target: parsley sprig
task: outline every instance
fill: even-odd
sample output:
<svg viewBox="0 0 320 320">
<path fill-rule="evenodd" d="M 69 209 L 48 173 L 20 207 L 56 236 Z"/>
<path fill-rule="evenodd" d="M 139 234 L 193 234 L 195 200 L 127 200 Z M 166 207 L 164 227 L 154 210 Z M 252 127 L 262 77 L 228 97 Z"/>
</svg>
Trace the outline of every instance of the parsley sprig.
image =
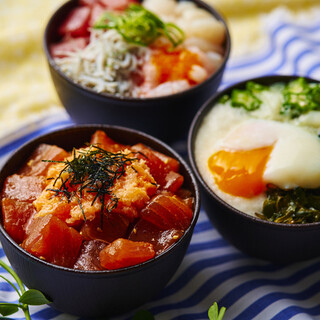
<svg viewBox="0 0 320 320">
<path fill-rule="evenodd" d="M 0 276 L 3 279 L 12 286 L 17 293 L 19 297 L 18 303 L 14 303 L 0 302 L 0 314 L 5 317 L 9 316 L 17 312 L 21 309 L 24 313 L 26 320 L 32 320 L 29 311 L 29 306 L 33 306 L 47 304 L 52 303 L 39 291 L 34 289 L 30 289 L 26 290 L 21 280 L 18 276 L 7 264 L 0 260 L 0 266 L 4 268 L 14 279 L 17 283 L 18 287 L 5 277 L 1 275 Z"/>
<path fill-rule="evenodd" d="M 185 37 L 183 32 L 179 27 L 172 23 L 164 23 L 158 16 L 146 9 L 142 5 L 136 4 L 132 4 L 122 13 L 104 12 L 94 25 L 94 29 L 114 29 L 118 31 L 127 42 L 142 46 L 148 46 L 154 42 L 158 37 L 163 36 L 169 39 L 169 40 L 174 48 L 183 42 Z"/>
</svg>

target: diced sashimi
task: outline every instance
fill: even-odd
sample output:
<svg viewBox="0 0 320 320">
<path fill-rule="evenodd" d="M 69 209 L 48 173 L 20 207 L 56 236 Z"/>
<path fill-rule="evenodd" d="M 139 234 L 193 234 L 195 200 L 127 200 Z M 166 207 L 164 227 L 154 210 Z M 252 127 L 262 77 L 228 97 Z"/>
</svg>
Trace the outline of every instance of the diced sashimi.
<svg viewBox="0 0 320 320">
<path fill-rule="evenodd" d="M 185 230 L 190 224 L 193 214 L 192 210 L 182 201 L 177 197 L 163 194 L 159 194 L 153 198 L 149 204 L 141 211 L 141 218 L 152 223 L 162 230 L 167 230 L 172 228 Z"/>
<path fill-rule="evenodd" d="M 100 261 L 99 254 L 101 250 L 105 248 L 107 244 L 101 241 L 97 240 L 90 240 L 88 241 L 83 241 L 80 251 L 79 257 L 78 258 L 74 265 L 74 269 L 81 270 L 93 270 L 100 271 L 98 270 L 103 270 L 105 269 L 101 266 Z"/>
<path fill-rule="evenodd" d="M 103 131 L 101 130 L 97 130 L 92 136 L 90 143 L 90 144 L 94 145 L 98 145 L 101 148 L 108 151 L 115 152 L 126 149 L 128 147 L 127 146 L 117 143 L 112 139 Z"/>
<path fill-rule="evenodd" d="M 62 40 L 61 42 L 52 44 L 50 46 L 50 51 L 51 55 L 55 58 L 61 58 L 66 57 L 69 52 L 74 52 L 83 49 L 88 45 L 89 39 L 88 37 L 76 37 L 78 38 L 67 37 L 67 38 Z"/>
<path fill-rule="evenodd" d="M 90 6 L 88 7 L 95 5 L 93 4 L 97 4 L 100 0 L 79 0 L 79 5 L 82 6 Z"/>
<path fill-rule="evenodd" d="M 149 160 L 150 162 L 154 161 L 156 164 L 160 159 L 164 165 L 161 165 L 166 167 L 166 171 L 172 171 L 170 170 L 177 172 L 179 171 L 179 162 L 175 159 L 162 153 L 161 153 L 150 148 L 141 143 L 139 143 L 132 146 L 133 151 L 138 151 L 145 155 Z"/>
<path fill-rule="evenodd" d="M 103 4 L 108 10 L 123 10 L 127 8 L 130 4 L 131 3 L 135 3 L 138 1 L 134 0 L 100 0 L 99 2 Z"/>
<path fill-rule="evenodd" d="M 35 150 L 30 157 L 24 166 L 20 169 L 19 173 L 22 175 L 37 176 L 46 176 L 48 169 L 52 164 L 51 162 L 44 162 L 43 160 L 61 161 L 62 160 L 69 155 L 65 150 L 57 146 L 53 145 L 44 144 L 40 144 Z"/>
<path fill-rule="evenodd" d="M 167 190 L 174 193 L 182 186 L 184 181 L 184 177 L 180 174 L 176 172 L 172 171 L 171 171 L 166 174 L 165 179 L 166 183 L 163 187 L 164 190 Z"/>
<path fill-rule="evenodd" d="M 20 201 L 15 199 L 3 198 L 2 201 L 2 206 L 3 224 L 5 229 L 8 233 L 13 239 L 15 241 L 19 244 L 25 239 L 26 233 L 26 227 L 30 219 L 36 212 L 35 208 L 31 203 L 24 201 Z"/>
<path fill-rule="evenodd" d="M 63 36 L 67 34 L 70 35 L 74 37 L 84 37 L 89 35 L 89 31 L 88 28 L 91 11 L 89 7 L 83 6 L 81 7 L 77 7 L 73 9 L 60 27 L 59 30 L 59 34 L 63 35 Z"/>
<path fill-rule="evenodd" d="M 115 214 L 111 213 L 107 216 L 103 216 L 103 223 L 101 227 L 101 220 L 99 212 L 94 220 L 85 222 L 81 228 L 80 233 L 84 239 L 90 240 L 95 239 L 105 242 L 110 243 L 118 238 L 122 238 L 126 235 L 128 228 L 130 222 L 128 218 L 119 214 Z"/>
<path fill-rule="evenodd" d="M 136 242 L 125 239 L 117 239 L 102 250 L 99 255 L 101 264 L 104 268 L 111 270 L 118 269 L 135 265 L 146 261 L 151 259 L 155 256 L 155 252 L 152 244 L 144 242 Z"/>
<path fill-rule="evenodd" d="M 95 3 L 91 5 L 91 13 L 89 23 L 89 27 L 92 27 L 95 23 L 106 10 L 106 8 L 99 3 Z"/>
<path fill-rule="evenodd" d="M 140 143 L 133 146 L 131 150 L 138 152 L 137 157 L 145 160 L 149 168 L 152 175 L 160 186 L 160 188 L 168 191 L 175 192 L 182 186 L 184 179 L 182 175 L 178 173 L 179 167 L 179 162 L 175 159 L 159 152 L 153 150 Z"/>
<path fill-rule="evenodd" d="M 151 223 L 145 220 L 140 219 L 135 226 L 127 239 L 134 241 L 140 241 L 147 242 L 152 244 L 157 255 L 163 252 L 167 249 L 180 238 L 184 234 L 183 230 L 170 229 L 168 230 L 161 230 Z"/>
<path fill-rule="evenodd" d="M 6 198 L 15 199 L 22 201 L 33 202 L 42 192 L 46 185 L 45 181 L 45 177 L 41 176 L 26 176 L 15 174 L 8 177 L 5 181 L 3 190 L 2 194 L 2 198 Z"/>
<path fill-rule="evenodd" d="M 33 220 L 28 229 L 27 237 L 23 242 L 21 246 L 29 252 L 34 255 L 51 263 L 67 267 L 72 267 L 76 261 L 82 242 L 82 236 L 74 229 L 67 226 L 65 222 L 52 215 L 48 215 Z"/>
</svg>

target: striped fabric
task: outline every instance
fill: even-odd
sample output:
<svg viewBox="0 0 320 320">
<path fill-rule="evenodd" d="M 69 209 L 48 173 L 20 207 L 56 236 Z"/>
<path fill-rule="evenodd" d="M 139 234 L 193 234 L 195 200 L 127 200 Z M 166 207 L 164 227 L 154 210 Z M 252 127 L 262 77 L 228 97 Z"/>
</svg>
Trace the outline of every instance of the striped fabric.
<svg viewBox="0 0 320 320">
<path fill-rule="evenodd" d="M 157 298 L 141 307 L 152 312 L 157 320 L 197 320 L 208 319 L 207 310 L 214 301 L 227 308 L 224 319 L 243 320 L 255 319 L 268 320 L 303 320 L 320 319 L 320 258 L 309 261 L 287 265 L 277 265 L 248 257 L 230 245 L 222 238 L 209 221 L 206 214 L 202 211 L 186 256 L 181 266 L 169 284 Z M 265 23 L 269 42 L 263 51 L 244 57 L 232 58 L 228 64 L 221 88 L 228 86 L 238 81 L 267 74 L 295 74 L 320 79 L 320 21 L 309 21 L 303 24 L 291 22 L 285 19 L 286 15 L 284 11 L 277 9 Z M 2 162 L 10 152 L 32 137 L 59 127 L 71 124 L 69 119 L 62 111 L 53 117 L 24 128 L 0 142 L 0 154 Z M 32 320 L 87 320 L 87 319 L 59 313 L 47 306 L 31 307 Z M 17 302 L 16 292 L 0 278 L 0 301 Z M 114 319 L 119 320 L 131 319 L 134 312 Z M 13 319 L 24 319 L 23 313 L 17 313 Z M 0 249 L 0 258 L 7 262 L 2 249 Z M 4 270 L 0 268 L 0 274 L 10 278 Z"/>
</svg>

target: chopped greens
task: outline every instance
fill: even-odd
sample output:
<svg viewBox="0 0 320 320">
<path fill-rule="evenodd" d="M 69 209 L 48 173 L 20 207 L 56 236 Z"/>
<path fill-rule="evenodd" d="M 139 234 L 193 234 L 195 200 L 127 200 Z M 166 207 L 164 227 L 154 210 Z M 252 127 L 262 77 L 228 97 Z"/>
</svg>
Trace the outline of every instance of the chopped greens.
<svg viewBox="0 0 320 320">
<path fill-rule="evenodd" d="M 231 98 L 231 105 L 234 107 L 241 107 L 247 110 L 248 111 L 252 111 L 258 109 L 262 103 L 260 99 L 258 99 L 253 93 L 248 90 L 241 90 L 235 89 L 232 91 Z"/>
<path fill-rule="evenodd" d="M 309 84 L 305 78 L 301 77 L 297 79 L 288 83 L 285 88 L 283 93 L 284 101 L 281 108 L 280 113 L 291 116 L 289 118 L 295 118 L 299 116 L 312 110 L 320 110 L 320 84 Z"/>
<path fill-rule="evenodd" d="M 312 223 L 320 221 L 320 188 L 314 189 L 307 189 L 299 187 L 292 189 L 284 190 L 270 184 L 267 188 L 267 198 L 264 202 L 263 206 L 262 213 L 255 213 L 259 218 L 279 223 L 298 224 Z"/>
<path fill-rule="evenodd" d="M 292 119 L 313 110 L 320 110 L 320 84 L 309 83 L 305 78 L 301 77 L 287 83 L 283 90 L 283 102 L 280 110 L 280 114 L 289 116 Z M 245 89 L 236 89 L 232 90 L 230 97 L 228 95 L 224 95 L 220 98 L 219 103 L 226 103 L 230 98 L 232 107 L 240 108 L 241 107 L 248 111 L 258 110 L 262 102 L 259 98 L 257 94 L 258 93 L 269 88 L 268 86 L 265 86 L 252 81 L 247 81 Z"/>
<path fill-rule="evenodd" d="M 9 280 L 2 276 L 0 277 L 10 284 L 15 290 L 19 296 L 19 300 L 18 303 L 14 303 L 0 302 L 0 314 L 4 317 L 9 316 L 19 311 L 19 307 L 24 313 L 26 320 L 31 320 L 31 317 L 29 311 L 28 305 L 40 305 L 47 304 L 51 303 L 40 291 L 33 289 L 26 290 L 22 282 L 18 276 L 7 264 L 0 260 L 0 266 L 4 268 L 14 279 L 17 283 L 19 289 Z"/>
<path fill-rule="evenodd" d="M 252 111 L 255 110 L 259 108 L 262 102 L 257 96 L 256 93 L 267 89 L 267 87 L 249 80 L 246 84 L 246 89 L 236 89 L 232 90 L 231 95 L 231 105 L 232 107 L 241 108 L 241 107 L 248 111 Z M 220 102 L 223 103 L 229 100 L 228 95 L 225 95 L 221 97 Z"/>
<path fill-rule="evenodd" d="M 105 12 L 94 25 L 94 28 L 99 29 L 114 29 L 118 31 L 127 42 L 143 46 L 147 46 L 154 42 L 158 37 L 163 36 L 167 37 L 173 46 L 176 47 L 184 41 L 184 32 L 179 27 L 172 23 L 165 23 L 155 14 L 145 9 L 142 5 L 136 4 L 132 4 L 122 13 L 117 14 L 110 12 Z"/>
</svg>

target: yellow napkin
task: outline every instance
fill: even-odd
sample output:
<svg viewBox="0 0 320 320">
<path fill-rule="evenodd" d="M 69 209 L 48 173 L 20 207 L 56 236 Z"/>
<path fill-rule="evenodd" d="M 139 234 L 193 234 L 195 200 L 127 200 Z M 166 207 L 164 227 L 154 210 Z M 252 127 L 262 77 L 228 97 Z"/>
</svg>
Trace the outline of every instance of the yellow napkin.
<svg viewBox="0 0 320 320">
<path fill-rule="evenodd" d="M 61 107 L 52 85 L 42 47 L 42 39 L 45 26 L 48 19 L 52 13 L 63 1 L 55 0 L 47 0 L 43 1 L 33 0 L 1 0 L 0 5 L 0 109 L 0 137 L 4 136 L 22 125 L 31 123 L 40 117 L 54 112 Z"/>
<path fill-rule="evenodd" d="M 31 124 L 42 117 L 62 111 L 61 107 L 51 82 L 42 47 L 42 39 L 45 26 L 51 14 L 65 0 L 47 0 L 43 1 L 35 0 L 0 0 L 0 7 L 0 127 L 0 138 L 15 130 L 23 125 Z M 317 4 L 318 0 L 205 0 L 210 4 L 215 6 L 227 20 L 232 38 L 232 57 L 237 55 L 246 54 L 248 50 L 254 51 L 262 46 L 265 38 L 261 21 L 261 14 L 267 14 L 279 6 L 287 6 L 293 13 L 311 10 Z"/>
</svg>

